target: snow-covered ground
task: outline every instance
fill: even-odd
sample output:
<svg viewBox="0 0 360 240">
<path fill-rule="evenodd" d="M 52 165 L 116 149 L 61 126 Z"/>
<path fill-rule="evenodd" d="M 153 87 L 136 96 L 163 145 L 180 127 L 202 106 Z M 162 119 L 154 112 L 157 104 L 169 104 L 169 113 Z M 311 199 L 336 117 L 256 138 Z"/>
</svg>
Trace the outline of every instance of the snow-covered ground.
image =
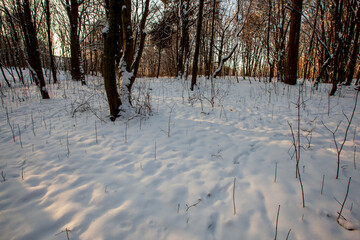
<svg viewBox="0 0 360 240">
<path fill-rule="evenodd" d="M 355 102 L 356 91 L 350 87 L 343 87 L 335 97 L 327 98 L 330 85 L 320 84 L 319 90 L 312 92 L 310 85 L 306 85 L 300 98 L 301 138 L 301 155 L 299 166 L 305 194 L 305 208 L 302 207 L 302 198 L 299 180 L 295 177 L 296 163 L 289 122 L 293 127 L 296 138 L 298 112 L 297 107 L 299 86 L 288 86 L 281 83 L 265 83 L 250 79 L 237 81 L 229 78 L 217 79 L 214 109 L 210 103 L 210 83 L 202 78 L 199 92 L 189 94 L 184 83 L 174 79 L 138 79 L 134 89 L 134 103 L 139 111 L 149 113 L 151 103 L 151 114 L 146 116 L 133 113 L 112 122 L 108 120 L 107 105 L 101 78 L 88 77 L 88 87 L 67 80 L 69 74 L 63 74 L 61 84 L 48 86 L 51 99 L 42 101 L 35 86 L 7 88 L 2 81 L 0 116 L 0 239 L 231 239 L 275 239 L 301 239 L 360 239 L 360 172 L 359 151 L 360 147 L 359 106 L 353 118 L 341 156 L 339 179 L 336 179 L 337 153 L 331 131 L 341 122 L 336 134 L 338 146 L 342 143 L 347 125 L 345 114 L 350 118 Z M 351 182 L 347 198 L 338 225 L 337 218 L 346 194 L 350 176 Z"/>
</svg>

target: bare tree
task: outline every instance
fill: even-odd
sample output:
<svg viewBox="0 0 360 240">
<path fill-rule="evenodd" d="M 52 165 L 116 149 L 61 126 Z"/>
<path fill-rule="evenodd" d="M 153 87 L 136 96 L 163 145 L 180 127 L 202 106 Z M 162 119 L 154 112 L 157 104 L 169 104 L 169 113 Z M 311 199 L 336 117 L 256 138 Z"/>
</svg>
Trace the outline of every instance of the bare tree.
<svg viewBox="0 0 360 240">
<path fill-rule="evenodd" d="M 236 20 L 237 18 L 236 25 L 237 27 L 235 35 L 235 42 L 228 54 L 221 58 L 221 59 L 217 68 L 214 72 L 212 76 L 214 79 L 220 73 L 224 65 L 224 63 L 230 59 L 232 55 L 235 51 L 239 44 L 239 36 L 243 30 L 247 19 L 249 15 L 252 4 L 252 1 L 249 2 L 249 5 L 245 14 L 244 13 L 244 17 L 240 18 L 240 9 L 241 5 L 240 4 L 240 0 L 237 1 L 237 5 Z M 240 27 L 241 22 L 242 20 L 242 24 Z"/>
</svg>

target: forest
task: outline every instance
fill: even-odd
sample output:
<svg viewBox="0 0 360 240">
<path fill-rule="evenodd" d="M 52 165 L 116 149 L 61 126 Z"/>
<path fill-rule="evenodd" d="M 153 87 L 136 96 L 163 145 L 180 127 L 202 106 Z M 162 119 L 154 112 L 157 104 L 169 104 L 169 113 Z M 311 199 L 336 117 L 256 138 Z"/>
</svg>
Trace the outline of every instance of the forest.
<svg viewBox="0 0 360 240">
<path fill-rule="evenodd" d="M 359 33 L 360 9 L 358 0 L 343 1 L 345 0 L 287 1 L 282 0 L 216 1 L 109 1 L 76 0 L 70 1 L 7 1 L 2 2 L 1 11 L 0 59 L 2 74 L 8 86 L 18 78 L 22 83 L 26 84 L 21 68 L 28 67 L 33 70 L 31 80 L 38 85 L 43 98 L 49 98 L 44 87 L 47 83 L 57 83 L 57 69 L 70 70 L 72 79 L 86 84 L 84 75 L 103 75 L 111 113 L 115 120 L 120 107 L 131 92 L 133 83 L 138 76 L 157 77 L 162 76 L 184 78 L 191 76 L 191 90 L 193 90 L 198 75 L 214 78 L 223 75 L 230 75 L 238 77 L 266 77 L 269 83 L 274 79 L 292 85 L 296 84 L 297 78 L 310 79 L 314 85 L 321 83 L 332 83 L 331 95 L 335 94 L 338 84 L 350 85 L 354 77 L 359 79 Z M 5 71 L 10 68 L 12 79 L 5 76 Z M 46 79 L 40 69 L 49 69 Z M 116 82 L 120 79 L 122 83 L 117 91 Z"/>
<path fill-rule="evenodd" d="M 358 101 L 360 90 L 360 0 L 66 0 L 3 0 L 0 4 L 0 223 L 0 239 L 221 239 L 358 239 L 360 228 L 360 180 L 358 157 L 360 115 Z"/>
</svg>

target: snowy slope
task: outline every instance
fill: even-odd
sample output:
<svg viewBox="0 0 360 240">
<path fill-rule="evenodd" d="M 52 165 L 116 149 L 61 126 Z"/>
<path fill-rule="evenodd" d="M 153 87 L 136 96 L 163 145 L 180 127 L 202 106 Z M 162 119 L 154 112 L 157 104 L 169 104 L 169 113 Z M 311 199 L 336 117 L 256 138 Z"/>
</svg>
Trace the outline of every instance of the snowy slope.
<svg viewBox="0 0 360 240">
<path fill-rule="evenodd" d="M 337 155 L 332 135 L 321 122 L 333 131 L 341 120 L 336 136 L 340 144 L 343 140 L 347 122 L 343 111 L 349 118 L 354 106 L 356 92 L 351 88 L 343 88 L 336 97 L 327 98 L 330 85 L 320 85 L 320 90 L 312 92 L 310 85 L 305 86 L 301 99 L 301 157 L 299 165 L 305 193 L 305 208 L 303 208 L 299 181 L 295 178 L 296 162 L 293 157 L 292 138 L 288 121 L 297 132 L 297 114 L 298 86 L 287 86 L 280 83 L 263 83 L 252 79 L 237 81 L 229 78 L 216 80 L 216 93 L 214 109 L 210 104 L 210 83 L 203 79 L 198 92 L 189 94 L 184 83 L 174 79 L 138 79 L 134 91 L 134 105 L 143 112 L 150 110 L 143 103 L 150 99 L 152 113 L 148 116 L 129 114 L 113 123 L 108 120 L 106 98 L 100 78 L 89 77 L 87 87 L 67 80 L 64 74 L 60 86 L 49 86 L 51 100 L 40 100 L 37 89 L 32 86 L 9 89 L 2 84 L 2 105 L 0 111 L 0 172 L 0 239 L 269 239 L 275 238 L 277 213 L 280 204 L 276 239 L 360 239 L 360 172 L 359 153 L 355 153 L 357 169 L 354 165 L 354 150 L 360 148 L 359 108 L 355 113 L 341 157 L 340 178 L 335 180 Z M 351 182 L 348 196 L 340 220 L 342 224 L 355 230 L 349 231 L 338 224 L 336 220 L 346 193 L 349 176 Z M 324 185 L 321 194 L 323 175 Z"/>
</svg>

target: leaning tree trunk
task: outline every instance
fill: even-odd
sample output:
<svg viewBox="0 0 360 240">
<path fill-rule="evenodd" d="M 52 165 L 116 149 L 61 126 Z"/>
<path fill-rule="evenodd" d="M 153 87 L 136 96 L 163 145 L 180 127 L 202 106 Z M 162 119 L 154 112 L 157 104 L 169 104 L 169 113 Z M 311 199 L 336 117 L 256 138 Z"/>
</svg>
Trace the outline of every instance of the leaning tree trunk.
<svg viewBox="0 0 360 240">
<path fill-rule="evenodd" d="M 23 0 L 22 4 L 20 4 L 20 0 L 18 0 L 17 3 L 20 17 L 21 25 L 24 34 L 25 42 L 28 58 L 28 65 L 36 84 L 39 88 L 41 95 L 43 99 L 49 99 L 49 95 L 47 91 L 45 82 L 42 70 L 39 47 L 38 46 L 38 42 L 36 34 L 36 30 L 34 25 L 32 21 L 32 16 L 31 14 L 29 0 Z"/>
<path fill-rule="evenodd" d="M 292 0 L 292 4 L 291 5 L 292 9 L 291 16 L 291 22 L 289 36 L 288 44 L 287 61 L 287 67 L 284 81 L 286 84 L 295 85 L 297 81 L 297 72 L 298 58 L 298 54 L 300 34 L 301 20 L 302 4 L 302 0 Z"/>
</svg>

